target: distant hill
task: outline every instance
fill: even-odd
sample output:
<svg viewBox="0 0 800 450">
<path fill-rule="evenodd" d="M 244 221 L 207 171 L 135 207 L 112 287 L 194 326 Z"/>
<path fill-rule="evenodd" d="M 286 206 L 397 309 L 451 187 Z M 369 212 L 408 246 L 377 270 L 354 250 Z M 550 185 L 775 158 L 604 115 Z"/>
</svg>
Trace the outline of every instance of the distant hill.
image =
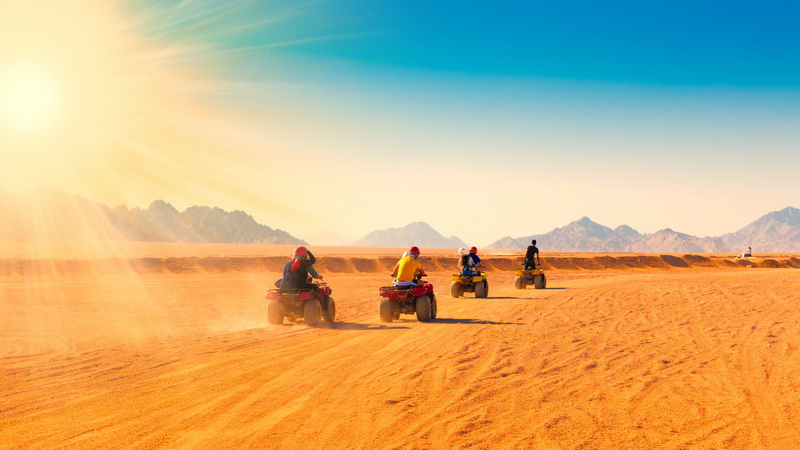
<svg viewBox="0 0 800 450">
<path fill-rule="evenodd" d="M 567 225 L 544 234 L 513 238 L 507 235 L 486 247 L 494 249 L 525 249 L 532 239 L 536 239 L 538 247 L 553 251 L 600 252 L 683 252 L 690 253 L 713 252 L 730 252 L 739 253 L 752 246 L 754 252 L 800 252 L 800 209 L 788 207 L 782 210 L 769 213 L 738 231 L 718 237 L 698 237 L 678 232 L 668 228 L 649 234 L 642 234 L 630 227 L 624 225 L 614 229 L 598 224 L 587 217 L 582 218 Z"/>
<path fill-rule="evenodd" d="M 351 245 L 362 247 L 401 247 L 414 246 L 432 248 L 456 248 L 465 247 L 466 245 L 462 240 L 455 236 L 447 238 L 442 235 L 425 222 L 414 222 L 402 228 L 391 228 L 383 230 L 379 230 L 371 232 Z"/>
<path fill-rule="evenodd" d="M 208 243 L 241 243 L 306 244 L 301 240 L 284 231 L 275 229 L 258 223 L 249 215 L 241 211 L 227 212 L 221 209 L 204 206 L 193 206 L 181 212 L 162 200 L 156 200 L 146 209 L 119 206 L 113 208 L 55 189 L 36 189 L 17 195 L 0 192 L 3 221 L 0 225 L 0 238 L 21 240 L 40 241 L 56 238 L 83 239 L 89 240 L 102 239 L 141 241 Z"/>
<path fill-rule="evenodd" d="M 754 251 L 787 252 L 800 252 L 800 208 L 788 207 L 781 210 L 768 213 L 757 220 L 737 231 L 721 236 L 722 241 L 730 248 L 739 251 L 745 250 L 748 246 L 752 246 Z"/>
</svg>

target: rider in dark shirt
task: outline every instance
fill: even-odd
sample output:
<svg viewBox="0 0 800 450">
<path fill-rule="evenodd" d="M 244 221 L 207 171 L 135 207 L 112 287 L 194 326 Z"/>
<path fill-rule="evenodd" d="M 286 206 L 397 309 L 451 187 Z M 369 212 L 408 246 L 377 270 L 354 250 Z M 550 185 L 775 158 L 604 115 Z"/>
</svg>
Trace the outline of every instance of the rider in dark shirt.
<svg viewBox="0 0 800 450">
<path fill-rule="evenodd" d="M 536 246 L 536 240 L 532 240 L 532 245 L 528 246 L 527 249 L 524 262 L 524 269 L 527 270 L 531 269 L 535 269 L 537 265 L 540 265 L 539 252 L 538 248 Z M 536 262 L 534 262 L 534 255 L 536 259 Z"/>
<path fill-rule="evenodd" d="M 280 284 L 280 291 L 302 289 L 312 289 L 317 286 L 308 282 L 309 269 L 317 260 L 312 253 L 304 247 L 300 246 L 295 251 L 292 261 L 287 262 L 284 268 L 283 277 Z"/>
</svg>

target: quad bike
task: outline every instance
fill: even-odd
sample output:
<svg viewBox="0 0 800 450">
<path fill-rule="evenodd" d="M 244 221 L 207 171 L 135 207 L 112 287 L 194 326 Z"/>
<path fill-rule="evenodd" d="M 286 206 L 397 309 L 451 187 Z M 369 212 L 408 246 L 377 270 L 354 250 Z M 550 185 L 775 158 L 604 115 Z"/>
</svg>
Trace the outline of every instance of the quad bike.
<svg viewBox="0 0 800 450">
<path fill-rule="evenodd" d="M 529 285 L 533 284 L 535 289 L 542 289 L 546 288 L 546 277 L 543 269 L 539 268 L 540 269 L 517 269 L 515 272 L 515 277 L 514 284 L 516 289 L 524 289 Z"/>
<path fill-rule="evenodd" d="M 479 272 L 479 275 L 471 275 L 455 274 L 451 276 L 451 283 L 450 288 L 452 297 L 455 298 L 461 297 L 466 292 L 474 292 L 476 298 L 487 298 L 489 290 L 488 280 L 485 272 Z"/>
<path fill-rule="evenodd" d="M 427 322 L 436 318 L 438 309 L 437 302 L 433 290 L 433 285 L 427 282 L 418 282 L 418 284 L 411 286 L 388 286 L 380 287 L 380 294 L 379 313 L 381 322 L 391 322 L 394 320 L 399 319 L 401 314 L 416 314 L 417 318 L 420 322 Z"/>
<path fill-rule="evenodd" d="M 284 317 L 293 322 L 302 317 L 306 324 L 312 326 L 318 325 L 322 319 L 329 323 L 334 323 L 336 311 L 334 299 L 330 296 L 332 289 L 323 282 L 314 282 L 318 289 L 306 289 L 290 290 L 282 292 L 278 289 L 270 289 L 265 296 L 269 301 L 267 307 L 267 319 L 270 324 L 282 324 Z"/>
</svg>

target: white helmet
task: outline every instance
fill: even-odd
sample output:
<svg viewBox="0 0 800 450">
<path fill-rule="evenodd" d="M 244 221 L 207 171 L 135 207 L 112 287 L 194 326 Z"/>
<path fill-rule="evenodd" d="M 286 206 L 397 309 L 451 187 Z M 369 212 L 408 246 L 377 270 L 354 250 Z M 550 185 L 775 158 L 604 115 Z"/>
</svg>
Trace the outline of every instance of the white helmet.
<svg viewBox="0 0 800 450">
<path fill-rule="evenodd" d="M 466 251 L 464 247 L 458 249 L 458 254 L 461 255 L 465 254 Z"/>
</svg>

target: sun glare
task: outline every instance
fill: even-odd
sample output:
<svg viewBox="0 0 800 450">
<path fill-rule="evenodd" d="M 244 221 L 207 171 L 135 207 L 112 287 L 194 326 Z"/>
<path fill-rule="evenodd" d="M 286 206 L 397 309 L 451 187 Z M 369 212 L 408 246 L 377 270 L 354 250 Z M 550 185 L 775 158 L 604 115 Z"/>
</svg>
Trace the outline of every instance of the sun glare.
<svg viewBox="0 0 800 450">
<path fill-rule="evenodd" d="M 263 148 L 262 129 L 253 130 L 252 124 L 261 120 L 262 112 L 251 107 L 250 95 L 265 95 L 261 83 L 248 78 L 253 73 L 238 73 L 230 78 L 232 66 L 255 50 L 237 47 L 224 39 L 229 34 L 244 33 L 261 22 L 245 23 L 231 29 L 224 19 L 228 6 L 212 0 L 166 2 L 107 0 L 0 0 L 0 191 L 17 191 L 49 185 L 98 201 L 116 204 L 145 203 L 168 195 L 204 198 L 202 192 L 212 196 L 248 195 L 263 188 L 263 177 L 255 174 L 252 149 Z M 246 171 L 250 188 L 219 188 Z M 239 2 L 243 9 L 256 2 Z M 263 197 L 252 200 L 263 205 Z M 276 181 L 285 175 L 270 177 Z"/>
<path fill-rule="evenodd" d="M 44 67 L 31 64 L 19 64 L 0 73 L 0 120 L 4 125 L 12 130 L 26 132 L 32 132 L 42 130 L 54 122 L 62 105 L 63 96 L 56 76 Z"/>
</svg>

